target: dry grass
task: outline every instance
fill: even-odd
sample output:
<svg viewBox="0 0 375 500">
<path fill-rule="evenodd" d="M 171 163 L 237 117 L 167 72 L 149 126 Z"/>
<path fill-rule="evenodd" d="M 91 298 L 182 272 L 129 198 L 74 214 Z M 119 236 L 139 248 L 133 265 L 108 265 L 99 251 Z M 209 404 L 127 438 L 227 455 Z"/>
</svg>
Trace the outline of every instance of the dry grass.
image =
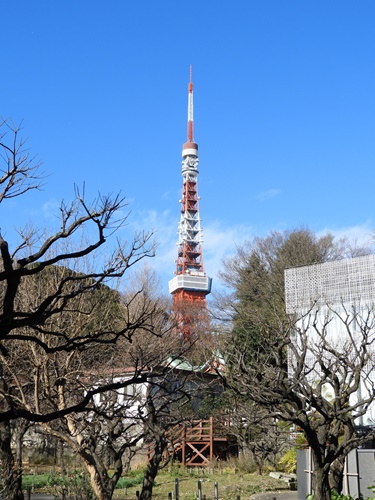
<svg viewBox="0 0 375 500">
<path fill-rule="evenodd" d="M 252 473 L 237 473 L 233 470 L 214 471 L 214 474 L 195 470 L 191 472 L 181 469 L 167 473 L 161 472 L 157 477 L 152 497 L 156 500 L 164 500 L 168 499 L 168 494 L 175 491 L 175 478 L 179 477 L 179 492 L 181 500 L 195 500 L 198 489 L 198 480 L 201 480 L 202 492 L 208 500 L 214 499 L 214 483 L 218 483 L 220 500 L 233 500 L 239 495 L 242 500 L 247 500 L 251 499 L 253 495 L 269 491 L 289 490 L 286 483 L 272 478 L 267 475 L 262 476 Z M 137 486 L 127 489 L 126 496 L 124 496 L 124 490 L 117 490 L 114 498 L 132 500 L 136 498 L 136 490 L 140 490 L 142 486 Z"/>
</svg>

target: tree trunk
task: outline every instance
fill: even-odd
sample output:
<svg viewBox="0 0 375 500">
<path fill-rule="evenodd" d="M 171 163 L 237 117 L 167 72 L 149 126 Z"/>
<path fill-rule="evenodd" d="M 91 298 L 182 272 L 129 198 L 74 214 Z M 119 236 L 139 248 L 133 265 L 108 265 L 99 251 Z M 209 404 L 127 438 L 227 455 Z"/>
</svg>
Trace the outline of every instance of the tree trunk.
<svg viewBox="0 0 375 500">
<path fill-rule="evenodd" d="M 60 469 L 62 474 L 65 475 L 66 473 L 66 469 L 64 457 L 64 445 L 62 441 L 60 440 L 58 440 L 56 445 L 57 447 L 57 464 Z"/>
<path fill-rule="evenodd" d="M 6 500 L 24 500 L 24 496 L 22 490 L 22 468 L 18 466 L 14 459 L 11 448 L 11 430 L 10 421 L 0 422 L 0 447 L 1 469 L 1 473 L 3 484 L 2 497 Z"/>
<path fill-rule="evenodd" d="M 330 469 L 331 473 L 329 477 L 329 482 L 331 490 L 335 490 L 336 492 L 341 493 L 343 489 L 343 474 L 346 456 L 341 456 L 336 459 L 331 465 Z"/>
<path fill-rule="evenodd" d="M 312 487 L 314 498 L 314 500 L 331 500 L 331 489 L 329 483 L 329 469 L 325 470 L 325 469 L 321 467 L 317 467 L 317 464 L 314 464 L 314 470 L 312 480 Z"/>
<path fill-rule="evenodd" d="M 77 432 L 76 424 L 72 418 L 68 416 L 67 421 L 70 434 L 74 436 L 80 446 L 80 448 L 78 452 L 81 457 L 90 476 L 90 481 L 91 487 L 97 499 L 98 500 L 111 500 L 112 498 L 114 489 L 117 482 L 113 480 L 108 476 L 108 472 L 103 463 L 95 451 L 95 445 L 91 446 L 84 446 L 85 441 L 83 436 L 78 430 Z M 121 475 L 122 468 L 121 459 L 120 462 L 120 473 Z M 115 471 L 115 473 L 113 477 L 117 476 Z"/>
<path fill-rule="evenodd" d="M 98 500 L 112 500 L 113 493 L 114 489 L 114 486 L 109 478 L 110 477 L 104 478 L 100 475 L 95 467 L 86 463 L 86 467 L 90 475 L 91 481 L 90 481 L 92 489 L 97 499 Z"/>
<path fill-rule="evenodd" d="M 144 476 L 141 493 L 139 499 L 140 500 L 151 500 L 153 488 L 160 464 L 162 460 L 164 450 L 166 446 L 163 439 L 156 439 L 154 454 L 148 463 Z"/>
<path fill-rule="evenodd" d="M 22 470 L 22 466 L 23 452 L 22 447 L 23 449 L 23 437 L 24 433 L 22 431 L 20 432 L 16 432 L 15 437 L 16 444 L 15 455 L 15 462 L 17 467 L 21 470 Z"/>
<path fill-rule="evenodd" d="M 130 471 L 131 463 L 132 460 L 136 453 L 137 452 L 133 449 L 128 448 L 125 452 L 122 457 L 122 464 L 123 470 L 125 474 L 129 472 Z"/>
</svg>

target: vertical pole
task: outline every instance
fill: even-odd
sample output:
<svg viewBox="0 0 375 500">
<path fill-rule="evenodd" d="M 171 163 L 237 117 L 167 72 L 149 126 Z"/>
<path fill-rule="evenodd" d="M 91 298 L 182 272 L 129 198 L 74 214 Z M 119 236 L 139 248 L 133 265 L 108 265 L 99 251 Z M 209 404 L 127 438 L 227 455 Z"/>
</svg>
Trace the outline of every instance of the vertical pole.
<svg viewBox="0 0 375 500">
<path fill-rule="evenodd" d="M 360 485 L 361 487 L 360 480 L 360 473 L 359 475 L 360 469 L 359 470 L 360 465 L 359 462 L 358 449 L 355 450 L 356 459 L 355 464 L 355 469 L 356 467 L 355 473 L 357 481 L 356 480 L 357 494 L 358 498 L 362 497 L 361 496 L 361 490 Z M 353 495 L 354 497 L 354 494 Z"/>
<path fill-rule="evenodd" d="M 308 451 L 308 495 L 311 495 L 312 493 L 312 458 L 311 449 L 309 446 Z"/>
<path fill-rule="evenodd" d="M 349 485 L 348 476 L 348 472 L 347 468 L 348 468 L 347 456 L 346 455 L 344 463 L 343 478 L 343 492 L 345 495 L 349 495 Z"/>
<path fill-rule="evenodd" d="M 213 426 L 213 418 L 211 415 L 210 420 L 210 452 L 209 459 L 211 464 L 212 464 L 213 458 L 213 450 L 214 438 L 213 433 L 214 435 Z"/>
<path fill-rule="evenodd" d="M 179 479 L 177 478 L 175 478 L 175 500 L 179 500 Z"/>
<path fill-rule="evenodd" d="M 215 482 L 214 485 L 214 500 L 219 500 L 219 493 L 218 486 L 218 482 Z"/>
<path fill-rule="evenodd" d="M 202 487 L 201 480 L 198 480 L 198 500 L 202 500 Z"/>
<path fill-rule="evenodd" d="M 185 466 L 186 464 L 186 425 L 187 424 L 183 423 L 182 438 L 182 465 Z"/>
</svg>

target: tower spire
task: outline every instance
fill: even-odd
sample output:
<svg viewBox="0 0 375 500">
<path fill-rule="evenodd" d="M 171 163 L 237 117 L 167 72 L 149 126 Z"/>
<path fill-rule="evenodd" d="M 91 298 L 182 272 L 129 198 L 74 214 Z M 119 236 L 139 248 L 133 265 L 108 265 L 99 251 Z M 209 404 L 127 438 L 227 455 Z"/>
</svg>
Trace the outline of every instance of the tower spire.
<svg viewBox="0 0 375 500">
<path fill-rule="evenodd" d="M 202 253 L 203 232 L 200 223 L 198 187 L 198 146 L 194 139 L 193 95 L 192 66 L 190 66 L 190 80 L 188 86 L 188 111 L 187 142 L 182 145 L 182 174 L 183 180 L 180 222 L 178 228 L 179 237 L 175 276 L 169 283 L 169 290 L 173 297 L 174 307 L 195 303 L 206 307 L 206 295 L 210 293 L 212 280 L 204 272 Z"/>
<path fill-rule="evenodd" d="M 193 111 L 194 113 L 193 100 L 193 92 L 192 71 L 192 65 L 190 65 L 190 81 L 188 85 L 188 117 L 187 138 L 187 142 L 193 143 L 194 141 L 194 116 Z"/>
</svg>

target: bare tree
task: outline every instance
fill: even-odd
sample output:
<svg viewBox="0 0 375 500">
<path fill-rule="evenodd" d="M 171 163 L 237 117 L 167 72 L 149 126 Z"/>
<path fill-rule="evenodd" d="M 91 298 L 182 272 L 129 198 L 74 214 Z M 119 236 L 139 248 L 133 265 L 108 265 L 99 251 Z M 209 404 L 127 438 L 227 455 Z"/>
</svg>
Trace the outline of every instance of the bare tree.
<svg viewBox="0 0 375 500">
<path fill-rule="evenodd" d="M 209 384 L 203 379 L 198 382 L 198 375 L 191 371 L 185 372 L 175 367 L 174 363 L 164 363 L 164 366 L 155 367 L 149 381 L 149 386 L 145 400 L 143 420 L 145 436 L 149 449 L 149 455 L 139 500 L 151 500 L 156 477 L 159 470 L 165 467 L 174 456 L 174 451 L 181 438 L 181 424 L 185 424 L 197 414 L 197 409 L 193 404 L 198 392 L 204 390 Z"/>
<path fill-rule="evenodd" d="M 278 340 L 269 351 L 252 354 L 252 363 L 247 359 L 243 344 L 239 352 L 235 346 L 234 358 L 235 362 L 233 369 L 234 378 L 232 383 L 241 393 L 268 411 L 269 416 L 293 424 L 302 431 L 312 451 L 314 466 L 313 483 L 314 497 L 320 499 L 329 499 L 332 490 L 341 491 L 344 460 L 349 451 L 357 447 L 367 440 L 375 437 L 375 428 L 366 437 L 359 435 L 354 430 L 363 417 L 374 407 L 375 396 L 374 363 L 374 312 L 371 307 L 366 311 L 348 311 L 344 309 L 338 311 L 333 308 L 322 323 L 318 318 L 318 313 L 310 313 L 289 325 L 280 325 Z M 340 323 L 342 336 L 338 341 L 332 338 L 330 331 L 333 317 Z M 289 353 L 289 370 L 285 371 L 283 359 L 286 348 Z"/>
<path fill-rule="evenodd" d="M 277 464 L 283 453 L 290 448 L 290 425 L 281 422 L 277 422 L 275 418 L 270 415 L 268 410 L 260 406 L 253 401 L 243 392 L 227 389 L 211 406 L 211 412 L 218 421 L 230 422 L 230 435 L 234 436 L 239 455 L 245 459 L 248 466 L 256 468 L 259 475 L 263 474 L 267 467 L 277 467 Z"/>
<path fill-rule="evenodd" d="M 374 381 L 369 374 L 374 370 L 374 319 L 372 307 L 360 308 L 355 304 L 349 309 L 343 304 L 327 307 L 326 312 L 312 310 L 292 316 L 286 312 L 284 288 L 284 271 L 286 267 L 325 262 L 354 253 L 344 240 L 337 245 L 332 237 L 318 239 L 309 231 L 299 230 L 281 235 L 277 233 L 256 241 L 249 249 L 242 248 L 226 269 L 224 277 L 234 291 L 222 301 L 221 311 L 225 311 L 229 320 L 226 348 L 228 367 L 225 381 L 228 387 L 241 398 L 245 398 L 262 410 L 267 419 L 272 419 L 294 425 L 302 431 L 314 457 L 314 475 L 313 486 L 316 499 L 328 499 L 333 488 L 340 492 L 343 462 L 347 453 L 367 439 L 356 434 L 355 427 L 370 408 L 374 399 Z M 329 334 L 334 316 L 341 334 L 337 336 L 345 340 L 339 345 Z M 369 250 L 354 251 L 355 255 L 367 254 Z M 362 389 L 362 397 L 357 396 Z"/>
<path fill-rule="evenodd" d="M 60 204 L 58 230 L 50 233 L 29 227 L 18 230 L 18 242 L 0 234 L 0 352 L 2 364 L 0 391 L 0 424 L 4 424 L 4 432 L 0 436 L 0 443 L 11 467 L 14 457 L 8 444 L 12 430 L 11 423 L 18 419 L 37 423 L 48 432 L 71 446 L 81 457 L 90 473 L 93 488 L 99 498 L 109 498 L 121 473 L 121 456 L 128 447 L 136 443 L 142 433 L 150 437 L 156 427 L 150 425 L 153 404 L 161 425 L 175 423 L 176 419 L 167 419 L 168 409 L 178 401 L 190 399 L 182 381 L 170 383 L 174 368 L 171 362 L 188 349 L 175 334 L 166 335 L 171 330 L 170 306 L 155 299 L 155 287 L 146 286 L 144 282 L 132 283 L 124 292 L 117 290 L 115 285 L 132 266 L 155 253 L 151 233 L 140 232 L 129 242 L 113 241 L 113 233 L 118 232 L 127 224 L 126 202 L 118 195 L 99 195 L 91 202 L 87 201 L 84 190 L 76 188 L 74 200 Z M 38 162 L 25 151 L 24 142 L 19 137 L 19 129 L 10 126 L 0 141 L 3 163 L 0 202 L 39 188 L 43 179 Z M 147 383 L 155 389 L 148 392 L 148 407 L 138 413 L 138 421 L 142 423 L 142 432 L 134 433 L 135 423 L 128 420 L 132 398 L 125 398 L 124 389 Z M 10 478 L 8 491 L 4 491 L 5 498 L 21 499 L 20 482 L 22 471 L 18 469 Z M 110 479 L 104 457 L 110 455 L 115 468 L 115 475 Z M 118 377 L 117 369 L 131 366 L 132 376 Z M 117 396 L 124 400 L 118 405 Z M 157 392 L 159 400 L 154 401 Z"/>
<path fill-rule="evenodd" d="M 123 212 L 126 202 L 118 195 L 99 196 L 92 202 L 88 202 L 83 193 L 76 188 L 74 200 L 70 203 L 62 202 L 60 206 L 59 231 L 47 235 L 37 229 L 27 228 L 19 231 L 20 241 L 11 249 L 5 238 L 0 235 L 0 350 L 6 356 L 8 348 L 5 341 L 25 341 L 34 343 L 47 353 L 58 352 L 70 352 L 94 344 L 114 345 L 120 337 L 129 338 L 140 323 L 125 322 L 112 328 L 103 328 L 98 324 L 71 337 L 69 330 L 60 327 L 55 329 L 58 323 L 51 320 L 65 310 L 74 311 L 80 297 L 90 296 L 92 292 L 122 277 L 127 270 L 144 258 L 155 254 L 152 233 L 138 233 L 130 243 L 113 241 L 112 234 L 125 226 L 128 215 Z M 0 141 L 1 158 L 3 162 L 0 201 L 3 202 L 12 197 L 23 195 L 41 184 L 40 164 L 25 149 L 25 142 L 19 138 L 20 129 L 3 122 L 2 126 L 8 134 L 2 134 Z M 0 421 L 23 417 L 28 420 L 49 421 L 57 416 L 56 411 L 40 413 L 28 411 L 13 404 L 0 410 Z M 91 393 L 71 408 L 66 408 L 62 414 L 83 409 L 91 397 Z M 34 291 L 27 306 L 22 299 L 22 288 L 28 288 L 27 282 Z M 96 267 L 83 274 L 82 262 L 90 256 Z M 103 251 L 109 237 L 112 241 L 111 250 L 106 249 L 105 259 Z M 41 286 L 43 279 L 55 285 L 46 287 Z M 76 310 L 77 316 L 89 313 Z M 80 237 L 83 231 L 86 239 Z M 86 305 L 90 301 L 82 300 Z"/>
<path fill-rule="evenodd" d="M 56 413 L 56 418 L 50 422 L 39 418 L 40 425 L 46 434 L 57 438 L 71 448 L 82 460 L 91 478 L 91 486 L 97 498 L 102 500 L 112 498 L 113 491 L 123 470 L 123 457 L 145 439 L 159 439 L 159 433 L 155 435 L 155 420 L 151 426 L 151 415 L 158 418 L 159 426 L 165 432 L 169 425 L 177 420 L 165 416 L 178 399 L 187 398 L 182 376 L 171 382 L 173 368 L 171 362 L 186 349 L 174 333 L 174 326 L 168 314 L 169 299 L 164 298 L 154 275 L 147 268 L 143 268 L 128 282 L 126 291 L 122 294 L 103 285 L 87 294 L 78 296 L 70 301 L 70 306 L 49 318 L 44 327 L 48 331 L 54 331 L 54 337 L 40 331 L 38 338 L 42 342 L 5 340 L 7 355 L 2 355 L 3 379 L 9 384 L 0 395 L 3 405 L 11 405 L 22 413 L 42 415 Z M 122 329 L 124 324 L 128 325 L 127 335 L 119 338 L 116 344 L 97 343 L 83 344 L 79 349 L 59 351 L 49 348 L 58 346 L 58 332 L 68 332 L 71 340 L 82 336 L 82 332 L 98 328 L 109 333 L 117 328 Z M 27 300 L 55 284 L 67 270 L 56 266 L 51 273 L 41 274 L 28 281 L 19 300 Z M 64 410 L 79 407 L 81 412 L 66 412 Z M 78 405 L 89 395 L 85 408 Z M 9 461 L 13 461 L 12 450 L 8 450 Z M 86 281 L 86 275 L 80 274 L 82 282 Z"/>
<path fill-rule="evenodd" d="M 86 391 L 70 378 L 61 366 L 69 367 L 73 374 L 83 373 L 82 356 L 86 356 L 85 373 L 97 364 L 96 355 L 107 362 L 119 341 L 129 344 L 134 333 L 141 328 L 153 333 L 154 326 L 151 312 L 144 309 L 131 319 L 128 312 L 130 300 L 124 305 L 118 292 L 112 289 L 128 270 L 146 257 L 155 255 L 151 232 L 139 232 L 128 242 L 113 238 L 127 225 L 126 201 L 119 195 L 98 195 L 91 203 L 86 199 L 84 187 L 81 191 L 76 187 L 73 202 L 61 202 L 57 230 L 49 232 L 29 226 L 18 230 L 14 235 L 0 234 L 0 351 L 2 359 L 0 389 L 0 445 L 4 471 L 8 471 L 6 488 L 3 493 L 6 498 L 22 498 L 21 483 L 21 459 L 12 455 L 11 440 L 17 426 L 15 420 L 24 421 L 27 428 L 29 422 L 46 422 L 75 413 L 86 411 L 94 396 L 119 387 L 116 383 L 93 385 Z M 30 154 L 20 134 L 22 130 L 4 119 L 0 125 L 0 180 L 0 204 L 19 196 L 23 197 L 43 184 L 44 177 L 39 160 Z M 59 390 L 70 385 L 73 391 L 68 405 L 61 406 Z M 110 304 L 105 313 L 101 304 Z M 123 315 L 119 320 L 120 307 Z"/>
<path fill-rule="evenodd" d="M 80 353 L 76 351 L 68 353 L 47 353 L 34 344 L 25 342 L 28 361 L 19 369 L 22 358 L 15 357 L 11 364 L 9 354 L 1 359 L 4 370 L 3 380 L 7 380 L 8 384 L 7 391 L 2 391 L 3 405 L 5 397 L 9 405 L 13 403 L 31 413 L 42 413 L 50 410 L 59 412 L 81 400 L 85 393 L 93 389 L 97 391 L 86 406 L 85 412 L 68 414 L 63 418 L 40 423 L 41 430 L 48 436 L 54 436 L 71 448 L 74 453 L 81 457 L 90 475 L 93 489 L 99 499 L 111 498 L 115 486 L 122 472 L 122 457 L 126 450 L 134 446 L 142 436 L 142 428 L 138 426 L 133 414 L 137 394 L 135 390 L 128 394 L 127 389 L 139 386 L 146 383 L 147 377 L 140 367 L 123 377 L 119 377 L 110 357 L 106 358 L 105 348 L 97 346 Z M 2 453 L 3 463 L 14 464 L 5 479 L 9 483 L 3 493 L 6 498 L 24 498 L 19 494 L 15 495 L 15 484 L 22 473 L 21 463 L 17 468 L 10 445 Z M 9 440 L 15 436 L 12 421 L 2 423 L 0 428 L 8 429 Z M 7 446 L 7 440 L 1 434 L 0 445 Z M 97 358 L 101 359 L 100 370 L 93 362 Z M 115 472 L 111 477 L 108 472 L 109 465 Z M 20 419 L 13 422 L 24 421 Z"/>
</svg>

